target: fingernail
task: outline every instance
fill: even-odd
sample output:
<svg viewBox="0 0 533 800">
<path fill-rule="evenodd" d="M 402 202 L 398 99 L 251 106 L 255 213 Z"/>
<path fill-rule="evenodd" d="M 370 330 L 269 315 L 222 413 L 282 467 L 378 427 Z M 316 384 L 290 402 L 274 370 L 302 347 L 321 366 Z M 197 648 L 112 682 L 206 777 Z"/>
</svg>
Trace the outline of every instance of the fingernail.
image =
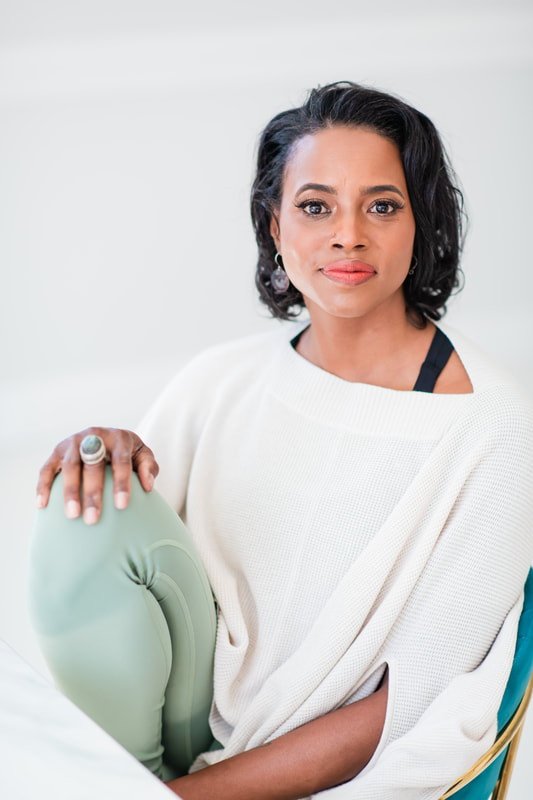
<svg viewBox="0 0 533 800">
<path fill-rule="evenodd" d="M 45 507 L 45 500 L 44 495 L 38 494 L 36 498 L 36 508 L 41 509 Z"/>
<path fill-rule="evenodd" d="M 78 517 L 80 512 L 80 507 L 78 502 L 74 500 L 67 501 L 65 512 L 68 519 L 74 519 Z"/>
<path fill-rule="evenodd" d="M 147 482 L 149 491 L 153 489 L 154 483 L 154 476 L 150 473 L 148 476 Z"/>
<path fill-rule="evenodd" d="M 125 509 L 127 505 L 128 501 L 128 496 L 126 492 L 118 492 L 114 497 L 114 504 L 117 509 Z"/>
<path fill-rule="evenodd" d="M 92 507 L 88 507 L 84 512 L 83 516 L 84 522 L 88 525 L 94 525 L 97 521 L 97 512 L 96 508 Z"/>
</svg>

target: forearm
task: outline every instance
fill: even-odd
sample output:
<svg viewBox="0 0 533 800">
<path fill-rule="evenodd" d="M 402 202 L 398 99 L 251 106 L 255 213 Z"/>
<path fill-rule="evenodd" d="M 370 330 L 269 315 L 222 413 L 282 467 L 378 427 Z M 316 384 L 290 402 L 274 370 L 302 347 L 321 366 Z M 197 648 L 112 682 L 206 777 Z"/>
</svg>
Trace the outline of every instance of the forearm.
<svg viewBox="0 0 533 800">
<path fill-rule="evenodd" d="M 295 800 L 348 781 L 360 772 L 370 759 L 376 748 L 382 733 L 387 704 L 388 684 L 386 679 L 381 688 L 368 697 L 325 715 L 290 732 L 261 747 L 250 750 L 192 774 L 170 782 L 168 786 L 185 800 L 251 800 Z"/>
</svg>

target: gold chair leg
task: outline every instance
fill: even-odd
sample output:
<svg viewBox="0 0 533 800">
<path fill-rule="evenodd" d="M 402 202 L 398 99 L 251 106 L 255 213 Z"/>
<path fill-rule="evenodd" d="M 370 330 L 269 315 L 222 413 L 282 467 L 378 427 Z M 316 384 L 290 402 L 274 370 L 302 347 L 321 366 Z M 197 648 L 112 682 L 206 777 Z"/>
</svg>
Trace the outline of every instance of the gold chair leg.
<svg viewBox="0 0 533 800">
<path fill-rule="evenodd" d="M 492 796 L 492 800 L 505 800 L 508 790 L 512 774 L 514 764 L 518 751 L 518 747 L 523 730 L 523 723 L 514 736 L 509 745 L 499 778 Z"/>
</svg>

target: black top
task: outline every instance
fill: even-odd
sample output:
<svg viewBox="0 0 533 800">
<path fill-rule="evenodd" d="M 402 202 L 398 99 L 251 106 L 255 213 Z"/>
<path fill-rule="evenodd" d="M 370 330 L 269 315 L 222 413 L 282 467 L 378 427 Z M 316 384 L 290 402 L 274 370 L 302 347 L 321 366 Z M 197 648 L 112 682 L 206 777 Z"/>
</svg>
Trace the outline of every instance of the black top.
<svg viewBox="0 0 533 800">
<path fill-rule="evenodd" d="M 437 327 L 434 336 L 424 362 L 421 368 L 413 390 L 418 391 L 432 393 L 437 380 L 448 361 L 454 349 L 453 345 L 445 334 Z M 295 349 L 301 336 L 304 331 L 300 331 L 290 342 Z"/>
</svg>

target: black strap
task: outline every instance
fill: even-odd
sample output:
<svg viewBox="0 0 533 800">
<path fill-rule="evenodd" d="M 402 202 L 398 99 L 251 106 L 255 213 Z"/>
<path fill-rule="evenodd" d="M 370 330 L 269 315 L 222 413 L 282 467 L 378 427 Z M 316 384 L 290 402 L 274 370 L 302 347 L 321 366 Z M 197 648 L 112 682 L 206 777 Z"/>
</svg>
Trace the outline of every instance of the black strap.
<svg viewBox="0 0 533 800">
<path fill-rule="evenodd" d="M 307 326 L 294 337 L 290 340 L 290 344 L 295 350 L 302 335 L 307 329 L 310 326 Z"/>
<path fill-rule="evenodd" d="M 437 379 L 446 365 L 454 349 L 453 345 L 445 334 L 437 327 L 425 360 L 421 368 L 416 382 L 413 391 L 427 392 L 432 393 L 434 389 Z"/>
<path fill-rule="evenodd" d="M 454 349 L 453 345 L 445 334 L 437 327 L 434 336 L 424 362 L 421 368 L 416 382 L 413 391 L 418 391 L 432 393 L 434 389 L 437 379 L 446 365 Z M 295 350 L 301 336 L 306 328 L 296 335 L 290 342 L 290 343 Z"/>
</svg>

